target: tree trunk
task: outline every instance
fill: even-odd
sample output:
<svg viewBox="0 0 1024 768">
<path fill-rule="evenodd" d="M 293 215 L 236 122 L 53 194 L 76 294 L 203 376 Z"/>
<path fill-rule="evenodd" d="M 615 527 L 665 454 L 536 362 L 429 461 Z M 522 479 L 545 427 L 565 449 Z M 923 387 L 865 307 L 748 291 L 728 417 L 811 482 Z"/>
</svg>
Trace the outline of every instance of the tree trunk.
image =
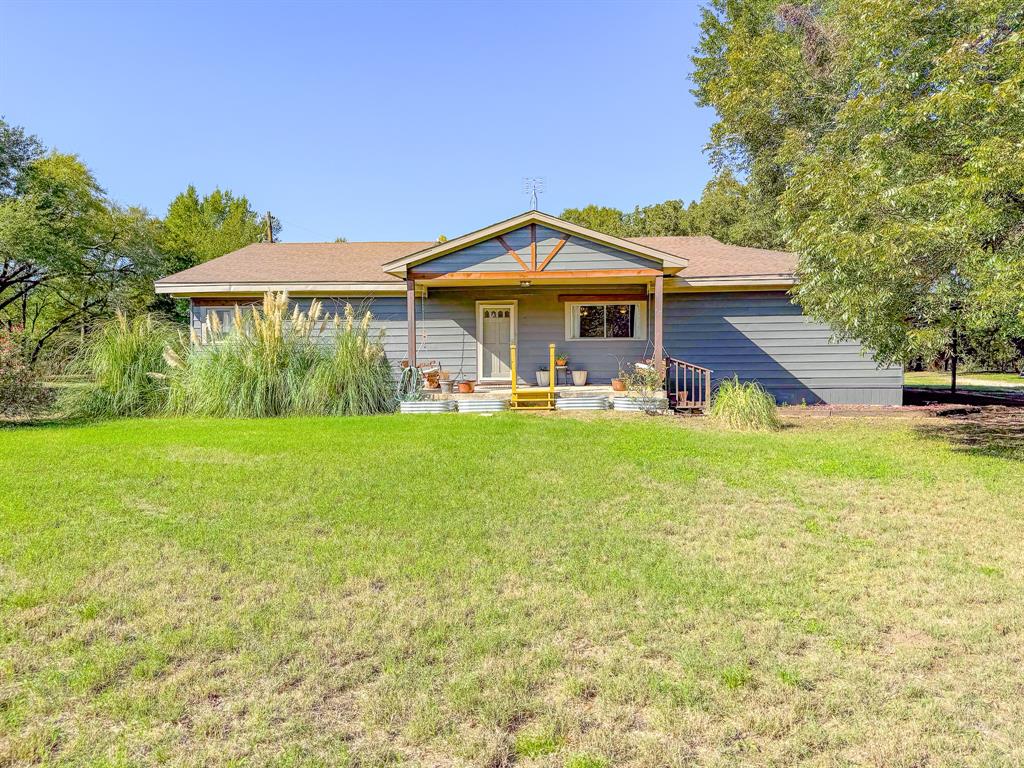
<svg viewBox="0 0 1024 768">
<path fill-rule="evenodd" d="M 951 393 L 956 394 L 958 354 L 958 330 L 955 325 L 952 330 L 951 371 Z"/>
</svg>

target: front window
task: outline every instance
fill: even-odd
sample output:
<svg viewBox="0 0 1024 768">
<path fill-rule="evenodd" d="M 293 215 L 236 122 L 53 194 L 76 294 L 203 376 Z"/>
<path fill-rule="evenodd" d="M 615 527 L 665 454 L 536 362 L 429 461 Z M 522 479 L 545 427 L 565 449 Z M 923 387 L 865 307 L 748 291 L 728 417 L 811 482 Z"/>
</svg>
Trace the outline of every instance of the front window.
<svg viewBox="0 0 1024 768">
<path fill-rule="evenodd" d="M 646 338 L 645 302 L 609 302 L 607 303 L 572 303 L 567 305 L 566 338 L 572 340 L 587 340 L 610 339 L 635 340 Z"/>
<path fill-rule="evenodd" d="M 235 309 L 232 307 L 219 307 L 215 308 L 208 308 L 206 314 L 206 318 L 202 328 L 202 338 L 204 342 L 209 342 L 214 341 L 214 321 L 213 316 L 216 316 L 217 326 L 219 330 L 218 336 L 221 338 L 233 328 L 235 317 Z"/>
</svg>

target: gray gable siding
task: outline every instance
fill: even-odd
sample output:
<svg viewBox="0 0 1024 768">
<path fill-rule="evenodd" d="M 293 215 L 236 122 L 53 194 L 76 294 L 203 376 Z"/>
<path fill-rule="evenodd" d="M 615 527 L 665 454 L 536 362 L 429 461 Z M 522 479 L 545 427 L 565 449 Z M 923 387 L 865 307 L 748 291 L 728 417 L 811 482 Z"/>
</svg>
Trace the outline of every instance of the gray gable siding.
<svg viewBox="0 0 1024 768">
<path fill-rule="evenodd" d="M 805 317 L 783 291 L 667 294 L 665 298 L 665 343 L 667 354 L 713 369 L 715 381 L 735 375 L 742 380 L 759 380 L 780 402 L 901 404 L 903 373 L 900 367 L 878 367 L 856 342 L 832 343 L 830 329 Z M 418 360 L 436 360 L 455 377 L 476 378 L 476 301 L 518 300 L 519 379 L 522 384 L 535 384 L 534 371 L 547 365 L 550 342 L 569 357 L 571 368 L 588 370 L 591 383 L 606 383 L 617 374 L 620 361 L 626 364 L 652 355 L 652 302 L 648 301 L 648 339 L 636 341 L 565 341 L 564 302 L 557 301 L 560 293 L 595 293 L 593 286 L 556 289 L 432 289 L 427 300 L 417 299 Z M 374 314 L 373 328 L 382 332 L 386 355 L 396 367 L 406 357 L 407 331 L 404 297 L 358 298 L 323 299 L 325 311 L 343 313 L 346 302 L 359 311 L 368 309 Z M 206 318 L 206 307 L 192 307 L 191 322 L 197 331 Z M 622 290 L 621 286 L 601 286 L 601 292 Z M 297 299 L 304 310 L 311 299 Z"/>
<path fill-rule="evenodd" d="M 661 268 L 661 263 L 597 243 L 572 234 L 564 246 L 547 266 L 546 270 L 608 270 L 623 269 L 627 270 Z M 546 230 L 555 237 L 546 236 L 544 249 L 538 248 L 538 267 L 563 234 L 550 230 Z M 538 232 L 538 241 L 541 236 L 540 226 Z"/>
<path fill-rule="evenodd" d="M 549 264 L 547 270 L 594 270 L 650 268 L 660 266 L 655 262 L 576 236 L 571 236 L 566 244 Z M 505 249 L 496 237 L 418 265 L 414 269 L 429 272 L 488 272 L 521 271 L 522 267 Z M 561 232 L 542 226 L 537 226 L 537 263 L 538 267 L 564 236 Z M 516 252 L 525 264 L 530 265 L 530 230 L 528 226 L 504 234 L 503 238 Z"/>
</svg>

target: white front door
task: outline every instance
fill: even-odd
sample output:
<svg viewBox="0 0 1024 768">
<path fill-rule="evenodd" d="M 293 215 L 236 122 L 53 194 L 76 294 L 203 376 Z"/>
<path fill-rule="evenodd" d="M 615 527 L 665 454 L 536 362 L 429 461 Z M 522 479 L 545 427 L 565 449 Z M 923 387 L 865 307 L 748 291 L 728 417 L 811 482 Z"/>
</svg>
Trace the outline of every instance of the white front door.
<svg viewBox="0 0 1024 768">
<path fill-rule="evenodd" d="M 516 331 L 516 306 L 515 302 L 487 303 L 477 303 L 477 332 L 479 375 L 480 380 L 511 381 L 511 354 L 510 345 L 515 343 Z"/>
</svg>

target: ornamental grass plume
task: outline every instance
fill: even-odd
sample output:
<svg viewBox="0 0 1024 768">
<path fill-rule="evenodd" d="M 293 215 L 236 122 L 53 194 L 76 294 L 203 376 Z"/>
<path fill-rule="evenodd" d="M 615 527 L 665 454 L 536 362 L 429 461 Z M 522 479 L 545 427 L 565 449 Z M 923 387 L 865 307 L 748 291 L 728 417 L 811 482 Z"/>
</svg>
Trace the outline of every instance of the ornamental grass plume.
<svg viewBox="0 0 1024 768">
<path fill-rule="evenodd" d="M 712 422 L 729 429 L 748 431 L 775 431 L 781 428 L 779 417 L 774 397 L 759 384 L 751 381 L 741 382 L 735 377 L 721 381 L 714 395 L 712 403 L 707 415 Z"/>
<path fill-rule="evenodd" d="M 231 328 L 222 328 L 216 315 L 212 312 L 202 335 L 206 343 L 192 346 L 171 369 L 169 411 L 176 414 L 246 417 L 279 416 L 291 414 L 328 415 L 362 415 L 394 411 L 397 401 L 394 378 L 379 335 L 371 334 L 372 315 L 366 311 L 357 324 L 353 307 L 347 303 L 344 323 L 337 315 L 325 316 L 321 301 L 314 299 L 306 312 L 297 305 L 290 307 L 286 293 L 266 293 L 260 306 L 235 309 Z"/>
</svg>

